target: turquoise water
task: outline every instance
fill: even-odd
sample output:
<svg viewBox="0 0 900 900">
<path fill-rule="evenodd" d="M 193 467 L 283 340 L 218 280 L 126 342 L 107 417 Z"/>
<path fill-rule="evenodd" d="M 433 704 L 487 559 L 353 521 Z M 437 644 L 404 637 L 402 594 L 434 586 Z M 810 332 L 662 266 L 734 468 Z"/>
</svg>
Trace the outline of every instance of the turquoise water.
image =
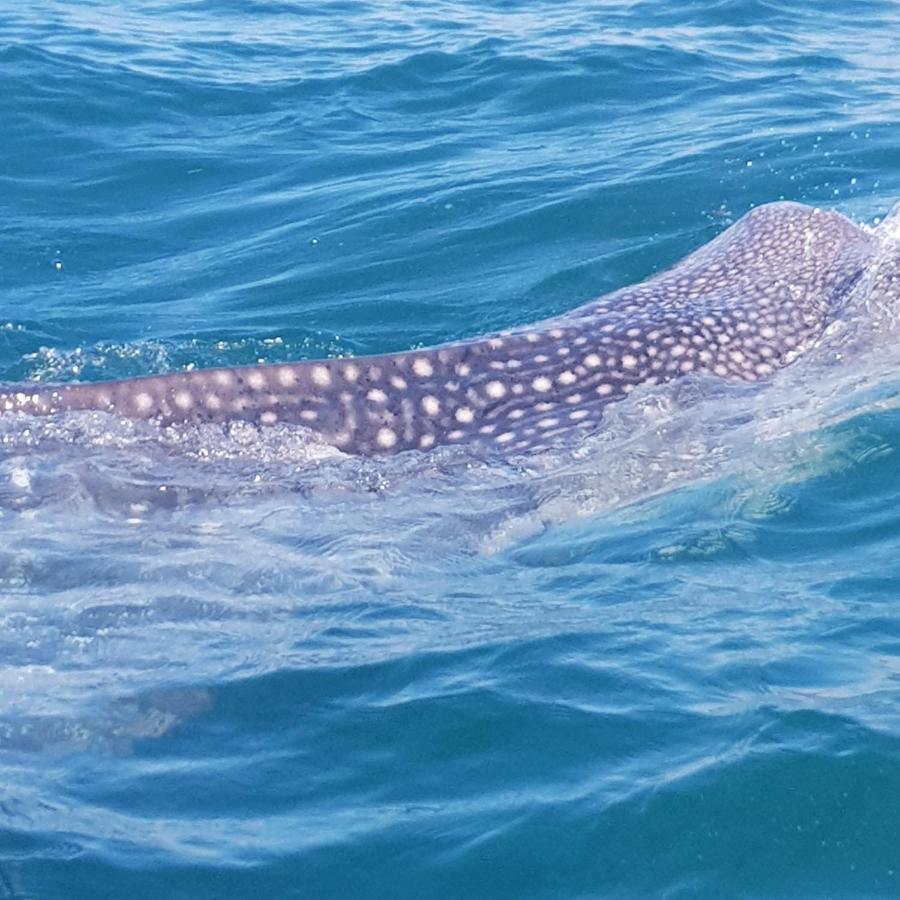
<svg viewBox="0 0 900 900">
<path fill-rule="evenodd" d="M 89 413 L 0 429 L 0 898 L 894 897 L 900 895 L 900 411 L 900 316 L 869 298 L 865 314 L 765 387 L 686 383 L 628 399 L 594 440 L 503 463 L 458 450 L 375 461 L 319 458 L 298 430 L 186 430 L 165 435 Z M 894 4 L 753 2 L 392 3 L 174 2 L 12 4 L 0 2 L 0 380 L 90 380 L 213 365 L 381 352 L 446 341 L 547 317 L 667 266 L 758 204 L 783 197 L 832 208 L 871 225 L 900 197 L 900 57 Z"/>
</svg>

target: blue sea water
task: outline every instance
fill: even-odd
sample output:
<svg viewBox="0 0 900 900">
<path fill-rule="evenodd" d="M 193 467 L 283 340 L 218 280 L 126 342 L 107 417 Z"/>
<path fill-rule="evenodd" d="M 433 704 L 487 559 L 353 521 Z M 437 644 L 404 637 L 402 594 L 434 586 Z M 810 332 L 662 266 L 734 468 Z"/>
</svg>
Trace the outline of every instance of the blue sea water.
<svg viewBox="0 0 900 900">
<path fill-rule="evenodd" d="M 817 361 L 802 360 L 763 387 L 692 382 L 628 399 L 593 440 L 502 463 L 459 450 L 375 460 L 321 458 L 297 430 L 187 430 L 163 436 L 95 414 L 0 427 L 0 898 L 277 898 L 900 897 L 900 437 L 900 310 L 873 314 L 838 333 Z M 890 0 L 801 4 L 780 0 L 571 2 L 159 0 L 0 3 L 0 381 L 95 380 L 213 365 L 383 352 L 447 341 L 548 317 L 669 265 L 756 205 L 783 197 L 836 209 L 870 226 L 900 197 L 900 33 Z"/>
</svg>

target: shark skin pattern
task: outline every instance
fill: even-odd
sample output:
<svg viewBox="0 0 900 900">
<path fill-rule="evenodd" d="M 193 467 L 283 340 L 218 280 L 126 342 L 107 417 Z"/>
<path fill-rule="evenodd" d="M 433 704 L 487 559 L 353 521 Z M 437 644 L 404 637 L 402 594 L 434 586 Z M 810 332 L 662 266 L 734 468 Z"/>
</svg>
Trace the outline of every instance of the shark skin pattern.
<svg viewBox="0 0 900 900">
<path fill-rule="evenodd" d="M 88 384 L 45 385 L 29 384 L 0 386 L 0 414 L 46 415 L 71 410 L 95 410 L 126 418 L 152 420 L 160 424 L 247 421 L 262 427 L 294 422 L 315 432 L 328 443 L 349 454 L 376 455 L 445 445 L 478 443 L 500 450 L 525 451 L 565 434 L 597 430 L 607 405 L 623 399 L 638 385 L 666 383 L 693 371 L 745 382 L 766 379 L 814 345 L 841 310 L 851 290 L 872 264 L 878 239 L 843 216 L 787 201 L 754 208 L 727 230 L 671 268 L 640 283 L 609 293 L 568 313 L 532 326 L 426 349 L 375 356 L 205 370 Z"/>
</svg>

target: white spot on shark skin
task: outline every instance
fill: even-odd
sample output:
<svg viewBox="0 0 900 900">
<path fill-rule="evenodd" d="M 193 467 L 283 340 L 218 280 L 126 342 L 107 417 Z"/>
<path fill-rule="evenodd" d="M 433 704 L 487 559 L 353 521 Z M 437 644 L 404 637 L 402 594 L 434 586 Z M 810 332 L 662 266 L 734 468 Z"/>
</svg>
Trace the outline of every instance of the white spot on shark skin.
<svg viewBox="0 0 900 900">
<path fill-rule="evenodd" d="M 219 370 L 214 372 L 213 378 L 218 385 L 222 387 L 229 387 L 233 385 L 234 381 L 234 375 L 229 371 Z"/>
<path fill-rule="evenodd" d="M 485 389 L 488 396 L 494 399 L 499 399 L 506 395 L 506 387 L 499 381 L 494 380 L 488 383 Z"/>
<path fill-rule="evenodd" d="M 304 409 L 299 414 L 301 419 L 305 421 L 316 421 L 319 417 L 317 411 L 308 409 Z"/>
<path fill-rule="evenodd" d="M 271 426 L 277 423 L 278 419 L 278 415 L 273 411 L 265 411 L 260 416 L 260 421 L 263 426 Z"/>
<path fill-rule="evenodd" d="M 331 383 L 331 376 L 327 368 L 322 365 L 316 365 L 312 367 L 311 376 L 314 383 L 320 387 L 328 387 Z"/>
<path fill-rule="evenodd" d="M 440 404 L 437 398 L 430 395 L 426 395 L 421 399 L 421 404 L 426 414 L 433 417 L 439 413 L 440 409 Z"/>
<path fill-rule="evenodd" d="M 278 377 L 282 386 L 287 387 L 291 387 L 296 384 L 297 378 L 293 369 L 289 367 L 281 367 L 278 372 Z"/>
<path fill-rule="evenodd" d="M 559 375 L 557 381 L 561 384 L 565 385 L 569 385 L 573 383 L 577 380 L 577 376 L 571 371 L 566 370 Z"/>
<path fill-rule="evenodd" d="M 178 390 L 175 394 L 173 399 L 177 407 L 183 410 L 189 410 L 193 405 L 193 399 L 190 393 L 186 390 Z"/>
<path fill-rule="evenodd" d="M 455 411 L 455 419 L 461 423 L 471 423 L 474 419 L 474 413 L 470 408 L 462 407 Z"/>
<path fill-rule="evenodd" d="M 139 392 L 134 399 L 134 405 L 138 412 L 144 414 L 149 413 L 153 406 L 153 400 L 150 394 L 143 392 Z"/>
<path fill-rule="evenodd" d="M 205 396 L 204 400 L 205 406 L 211 410 L 216 411 L 221 408 L 221 401 L 217 395 L 212 393 L 210 393 Z"/>
<path fill-rule="evenodd" d="M 592 353 L 587 355 L 584 359 L 584 364 L 592 368 L 595 368 L 600 366 L 602 362 L 600 356 L 595 353 Z"/>
<path fill-rule="evenodd" d="M 433 375 L 433 366 L 427 358 L 419 357 L 413 361 L 412 368 L 413 373 L 419 377 L 426 378 Z"/>
<path fill-rule="evenodd" d="M 350 363 L 344 367 L 343 374 L 345 379 L 354 384 L 358 379 L 360 372 L 359 368 L 356 364 Z"/>
<path fill-rule="evenodd" d="M 387 395 L 383 390 L 375 388 L 370 390 L 366 395 L 368 400 L 378 403 L 385 403 L 387 400 Z"/>
<path fill-rule="evenodd" d="M 250 372 L 247 377 L 247 384 L 254 390 L 259 391 L 264 390 L 267 386 L 267 381 L 262 372 L 256 370 Z"/>
<path fill-rule="evenodd" d="M 584 409 L 575 410 L 568 415 L 571 420 L 580 420 L 585 418 L 589 415 L 589 411 Z"/>
<path fill-rule="evenodd" d="M 427 449 L 433 446 L 435 442 L 435 437 L 431 434 L 422 434 L 419 439 L 419 447 L 422 449 Z"/>
<path fill-rule="evenodd" d="M 611 385 L 607 383 L 603 383 L 598 385 L 596 389 L 596 393 L 602 396 L 605 396 L 611 394 L 613 389 Z"/>
<path fill-rule="evenodd" d="M 532 382 L 532 386 L 536 392 L 548 392 L 552 387 L 552 383 L 548 377 L 544 376 L 537 376 Z"/>
<path fill-rule="evenodd" d="M 495 440 L 498 443 L 507 443 L 515 438 L 515 434 L 512 432 L 504 432 L 496 437 Z"/>
<path fill-rule="evenodd" d="M 391 385 L 399 390 L 404 390 L 408 387 L 406 380 L 399 376 L 395 375 L 390 378 Z"/>
<path fill-rule="evenodd" d="M 462 364 L 457 365 L 455 370 L 458 375 L 462 377 L 467 377 L 471 372 L 470 366 L 464 363 L 460 363 Z"/>
<path fill-rule="evenodd" d="M 397 442 L 397 435 L 393 430 L 387 427 L 383 427 L 378 431 L 376 439 L 379 446 L 386 449 L 392 448 Z"/>
</svg>

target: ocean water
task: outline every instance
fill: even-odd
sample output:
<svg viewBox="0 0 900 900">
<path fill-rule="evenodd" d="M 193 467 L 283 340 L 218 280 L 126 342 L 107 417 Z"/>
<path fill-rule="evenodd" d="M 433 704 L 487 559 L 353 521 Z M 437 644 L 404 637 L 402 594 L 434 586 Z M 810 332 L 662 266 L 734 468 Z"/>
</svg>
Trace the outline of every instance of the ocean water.
<svg viewBox="0 0 900 900">
<path fill-rule="evenodd" d="M 760 386 L 693 381 L 633 395 L 592 439 L 505 462 L 458 449 L 377 460 L 325 457 L 294 428 L 155 430 L 85 413 L 0 427 L 0 898 L 491 898 L 898 897 L 900 881 L 900 313 L 866 296 L 814 353 Z M 545 318 L 666 267 L 760 203 L 785 198 L 836 209 L 870 227 L 900 198 L 900 48 L 894 3 L 692 2 L 269 2 L 254 0 L 0 3 L 0 381 L 95 380 L 213 365 L 375 353 L 433 344 Z"/>
</svg>

